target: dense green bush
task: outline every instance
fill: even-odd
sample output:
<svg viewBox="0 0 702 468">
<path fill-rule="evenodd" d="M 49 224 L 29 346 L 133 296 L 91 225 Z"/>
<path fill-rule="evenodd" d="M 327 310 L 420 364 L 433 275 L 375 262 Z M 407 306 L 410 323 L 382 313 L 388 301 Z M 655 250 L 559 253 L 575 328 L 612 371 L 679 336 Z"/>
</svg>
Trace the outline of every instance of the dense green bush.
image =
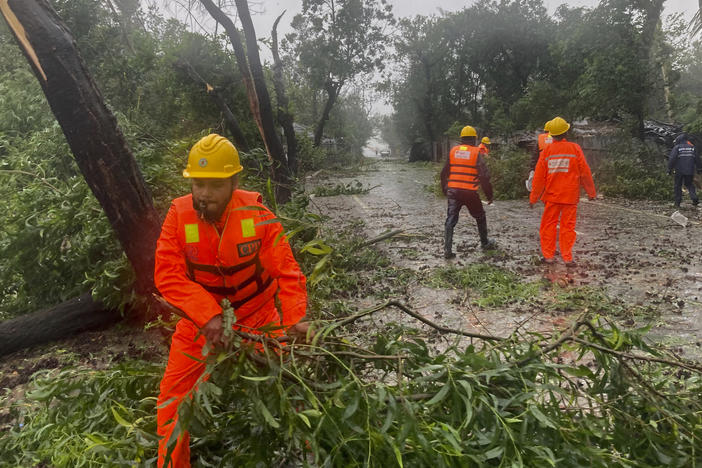
<svg viewBox="0 0 702 468">
<path fill-rule="evenodd" d="M 528 194 L 525 184 L 525 181 L 528 177 L 530 169 L 530 160 L 531 156 L 524 150 L 513 146 L 503 146 L 491 151 L 487 159 L 487 163 L 490 173 L 495 199 L 501 200 L 516 199 L 524 197 Z"/>
<path fill-rule="evenodd" d="M 592 168 L 597 190 L 606 196 L 613 197 L 620 197 L 632 199 L 671 200 L 673 184 L 672 178 L 666 175 L 667 163 L 663 157 L 660 148 L 642 143 L 640 141 L 627 138 L 621 138 L 616 145 L 610 148 L 608 156 Z"/>
<path fill-rule="evenodd" d="M 74 160 L 59 126 L 55 122 L 45 129 L 14 137 L 6 133 L 2 145 L 5 155 L 0 163 L 0 209 L 4 215 L 0 229 L 0 320 L 57 303 L 87 291 L 92 291 L 95 297 L 111 306 L 120 307 L 131 298 L 132 271 L 100 206 L 88 187 Z M 180 175 L 190 141 L 165 144 L 138 134 L 123 117 L 120 121 L 160 213 L 164 216 L 171 198 L 187 192 L 187 185 Z"/>
</svg>

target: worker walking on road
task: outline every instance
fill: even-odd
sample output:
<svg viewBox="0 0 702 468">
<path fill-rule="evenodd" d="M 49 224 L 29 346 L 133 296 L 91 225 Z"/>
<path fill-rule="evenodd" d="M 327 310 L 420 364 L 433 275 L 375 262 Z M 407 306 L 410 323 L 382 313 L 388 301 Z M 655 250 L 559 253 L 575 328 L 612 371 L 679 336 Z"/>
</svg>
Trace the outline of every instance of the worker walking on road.
<svg viewBox="0 0 702 468">
<path fill-rule="evenodd" d="M 486 136 L 481 139 L 481 144 L 479 145 L 479 149 L 484 153 L 486 157 L 489 156 L 490 147 L 491 143 L 490 138 Z"/>
<path fill-rule="evenodd" d="M 597 196 L 590 169 L 581 148 L 578 144 L 567 141 L 565 137 L 570 126 L 562 117 L 555 117 L 549 124 L 549 131 L 553 141 L 544 148 L 537 163 L 529 200 L 531 208 L 540 199 L 544 202 L 545 206 L 540 225 L 540 240 L 543 262 L 547 264 L 553 263 L 556 249 L 557 228 L 560 227 L 559 243 L 561 255 L 567 267 L 575 267 L 572 251 L 576 238 L 575 228 L 577 215 L 577 206 L 580 196 L 580 186 L 584 188 L 591 200 Z"/>
<path fill-rule="evenodd" d="M 686 134 L 682 133 L 674 140 L 674 146 L 670 154 L 668 162 L 668 174 L 670 175 L 675 169 L 674 184 L 674 199 L 675 207 L 679 209 L 682 198 L 682 186 L 684 184 L 688 191 L 691 199 L 694 206 L 698 206 L 699 202 L 694 183 L 694 175 L 696 171 L 702 170 L 702 166 L 697 149 L 691 142 Z"/>
<path fill-rule="evenodd" d="M 488 232 L 486 216 L 478 191 L 481 186 L 490 205 L 493 201 L 493 192 L 488 169 L 485 163 L 485 154 L 476 146 L 477 134 L 475 129 L 470 126 L 465 126 L 460 133 L 461 139 L 461 144 L 452 148 L 447 161 L 441 173 L 441 179 L 442 189 L 448 200 L 447 216 L 445 224 L 444 258 L 449 259 L 455 258 L 452 247 L 454 228 L 458 221 L 460 211 L 463 206 L 467 207 L 471 215 L 476 221 L 482 249 L 496 249 L 496 243 L 488 238 Z"/>
<path fill-rule="evenodd" d="M 250 332 L 268 324 L 279 324 L 290 335 L 304 336 L 308 330 L 308 323 L 304 321 L 307 300 L 306 280 L 293 256 L 280 224 L 271 221 L 275 216 L 261 204 L 261 194 L 238 190 L 238 174 L 242 169 L 236 147 L 221 135 L 209 134 L 192 147 L 183 176 L 192 180 L 192 194 L 174 199 L 164 222 L 156 250 L 155 281 L 157 288 L 168 302 L 182 311 L 187 318 L 179 320 L 173 337 L 167 365 L 160 387 L 157 414 L 157 431 L 160 437 L 158 452 L 158 467 L 190 467 L 189 436 L 187 432 L 178 438 L 169 463 L 165 465 L 167 445 L 176 424 L 178 404 L 186 397 L 204 371 L 205 364 L 194 359 L 203 359 L 203 346 L 207 341 L 211 348 L 221 344 L 223 329 L 221 301 L 226 297 L 231 303 L 236 315 L 236 327 L 243 327 Z M 276 306 L 276 296 L 279 300 L 280 312 Z"/>
</svg>

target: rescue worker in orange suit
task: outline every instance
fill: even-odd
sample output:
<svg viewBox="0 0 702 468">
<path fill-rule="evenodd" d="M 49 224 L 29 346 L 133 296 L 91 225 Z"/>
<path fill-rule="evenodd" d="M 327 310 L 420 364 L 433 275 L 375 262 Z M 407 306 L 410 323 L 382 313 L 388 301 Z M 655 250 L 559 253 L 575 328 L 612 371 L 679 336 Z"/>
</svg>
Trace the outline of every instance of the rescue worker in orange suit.
<svg viewBox="0 0 702 468">
<path fill-rule="evenodd" d="M 203 345 L 216 346 L 222 344 L 223 328 L 220 300 L 228 298 L 235 311 L 237 327 L 249 332 L 271 323 L 282 326 L 290 336 L 305 336 L 310 325 L 304 320 L 307 302 L 306 280 L 293 256 L 279 223 L 261 223 L 275 217 L 262 203 L 260 194 L 238 189 L 238 173 L 243 170 L 235 146 L 221 135 L 209 134 L 192 147 L 183 176 L 192 180 L 191 194 L 173 200 L 163 225 L 156 251 L 155 283 L 163 297 L 187 316 L 178 322 L 173 337 L 167 365 L 160 387 L 157 414 L 157 431 L 160 437 L 158 452 L 158 467 L 190 467 L 189 434 L 179 437 L 169 463 L 164 465 L 168 442 L 176 422 L 178 403 L 193 389 L 205 366 L 187 355 L 202 358 Z M 275 305 L 275 296 L 279 299 L 280 312 Z"/>
<path fill-rule="evenodd" d="M 548 121 L 544 126 L 544 132 L 539 134 L 537 138 L 537 144 L 536 151 L 533 152 L 531 160 L 531 164 L 529 177 L 526 184 L 528 190 L 531 191 L 535 169 L 540 156 L 547 145 L 551 143 L 553 140 L 549 132 L 549 124 L 552 122 Z"/>
<path fill-rule="evenodd" d="M 688 190 L 691 199 L 694 206 L 698 206 L 699 202 L 694 183 L 694 173 L 702 170 L 702 166 L 697 149 L 689 139 L 687 135 L 683 133 L 676 137 L 673 148 L 669 156 L 668 165 L 668 173 L 670 176 L 675 169 L 674 190 L 674 199 L 675 207 L 679 209 L 682 198 L 682 189 L 683 183 Z"/>
<path fill-rule="evenodd" d="M 484 156 L 489 156 L 489 148 L 491 144 L 490 138 L 486 136 L 481 139 L 481 144 L 479 145 L 479 149 L 486 155 Z"/>
<path fill-rule="evenodd" d="M 575 267 L 572 251 L 576 238 L 575 228 L 577 213 L 577 206 L 580 196 L 580 186 L 584 188 L 591 201 L 597 196 L 590 169 L 579 144 L 567 141 L 565 135 L 571 126 L 561 117 L 557 117 L 550 122 L 549 129 L 553 141 L 545 147 L 537 163 L 529 200 L 531 207 L 540 199 L 544 202 L 545 206 L 540 225 L 540 239 L 543 263 L 553 264 L 556 250 L 557 227 L 560 227 L 559 243 L 561 255 L 567 267 Z"/>
<path fill-rule="evenodd" d="M 496 248 L 496 243 L 488 237 L 486 215 L 477 188 L 482 187 L 490 205 L 493 201 L 493 192 L 488 169 L 484 162 L 485 154 L 476 146 L 477 134 L 474 128 L 470 126 L 465 126 L 460 133 L 461 139 L 461 144 L 452 148 L 447 161 L 441 173 L 441 179 L 442 189 L 448 200 L 447 218 L 445 223 L 444 256 L 447 259 L 455 258 L 452 248 L 453 235 L 455 226 L 458 220 L 460 211 L 463 206 L 467 207 L 471 216 L 476 220 L 482 249 L 488 250 Z"/>
</svg>

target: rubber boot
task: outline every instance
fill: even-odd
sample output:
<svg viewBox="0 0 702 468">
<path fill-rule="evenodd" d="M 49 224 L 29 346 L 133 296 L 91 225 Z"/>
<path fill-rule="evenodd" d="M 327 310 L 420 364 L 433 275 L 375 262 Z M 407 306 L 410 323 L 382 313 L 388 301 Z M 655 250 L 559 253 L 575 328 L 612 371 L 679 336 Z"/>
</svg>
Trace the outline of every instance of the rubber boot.
<svg viewBox="0 0 702 468">
<path fill-rule="evenodd" d="M 497 248 L 497 243 L 488 237 L 488 231 L 486 217 L 476 220 L 477 225 L 480 238 L 481 246 L 482 250 L 493 250 Z"/>
<path fill-rule="evenodd" d="M 445 228 L 444 259 L 452 259 L 456 257 L 455 253 L 452 252 L 453 229 Z"/>
</svg>

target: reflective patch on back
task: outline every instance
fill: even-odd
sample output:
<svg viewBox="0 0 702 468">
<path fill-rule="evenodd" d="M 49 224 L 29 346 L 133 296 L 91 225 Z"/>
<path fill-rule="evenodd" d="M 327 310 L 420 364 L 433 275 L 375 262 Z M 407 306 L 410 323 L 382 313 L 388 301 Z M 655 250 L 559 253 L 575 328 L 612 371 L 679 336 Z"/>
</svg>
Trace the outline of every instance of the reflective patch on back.
<svg viewBox="0 0 702 468">
<path fill-rule="evenodd" d="M 557 159 L 551 159 L 548 161 L 548 165 L 549 169 L 558 168 L 567 168 L 569 167 L 570 159 L 564 158 L 562 158 Z"/>
<path fill-rule="evenodd" d="M 199 233 L 198 224 L 185 224 L 185 243 L 195 243 L 199 242 Z"/>
<path fill-rule="evenodd" d="M 471 152 L 469 151 L 462 150 L 458 150 L 454 153 L 454 157 L 458 159 L 470 159 L 471 157 Z"/>
<path fill-rule="evenodd" d="M 255 237 L 256 233 L 255 229 L 254 220 L 253 218 L 247 218 L 241 220 L 242 237 L 245 238 L 251 237 Z"/>
<path fill-rule="evenodd" d="M 694 148 L 688 147 L 682 147 L 684 148 L 679 148 L 678 155 L 681 157 L 694 157 L 695 153 L 694 152 Z"/>
<path fill-rule="evenodd" d="M 569 171 L 569 166 L 570 160 L 567 156 L 563 158 L 557 158 L 549 159 L 547 163 L 548 163 L 548 173 L 567 172 Z"/>
</svg>

